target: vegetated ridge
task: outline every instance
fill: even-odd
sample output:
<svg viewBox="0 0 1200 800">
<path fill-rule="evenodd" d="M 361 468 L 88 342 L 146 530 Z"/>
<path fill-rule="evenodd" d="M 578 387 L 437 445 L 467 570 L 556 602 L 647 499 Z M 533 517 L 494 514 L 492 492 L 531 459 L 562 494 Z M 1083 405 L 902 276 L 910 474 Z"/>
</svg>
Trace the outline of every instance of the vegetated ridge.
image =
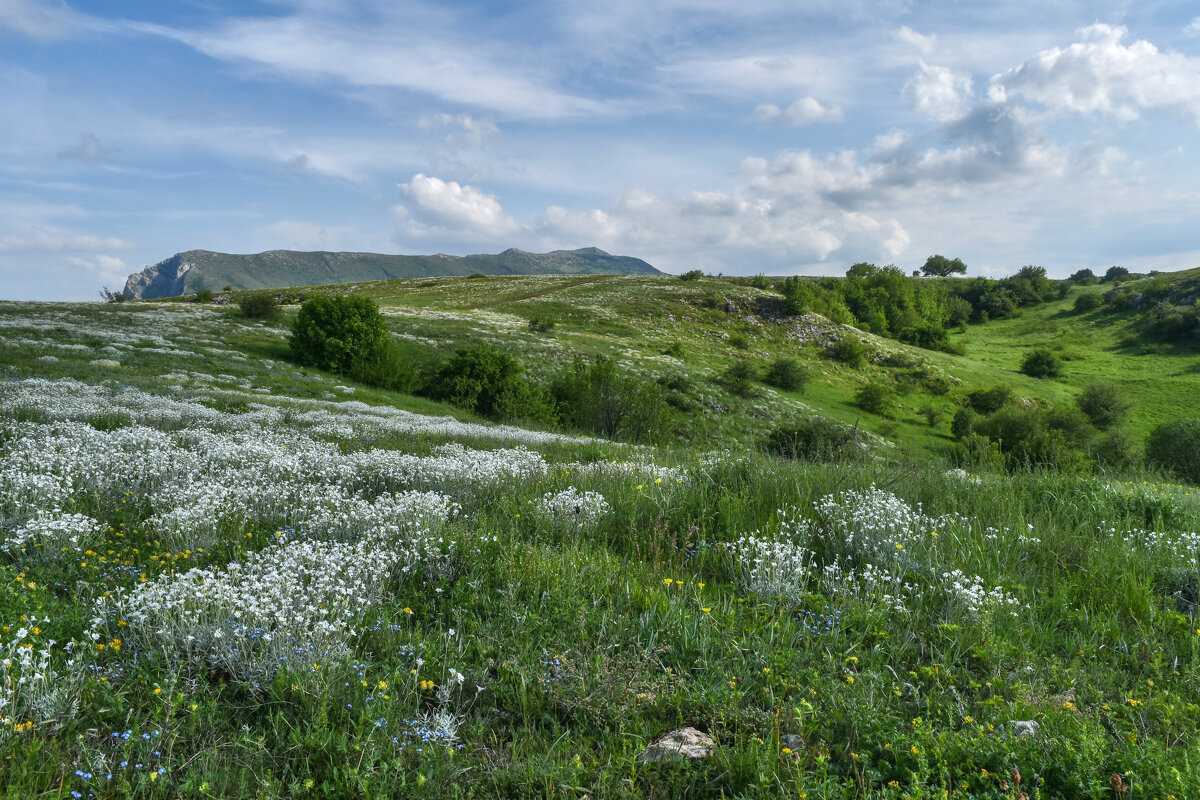
<svg viewBox="0 0 1200 800">
<path fill-rule="evenodd" d="M 255 254 L 231 254 L 200 250 L 182 252 L 129 276 L 124 291 L 131 300 L 178 296 L 205 290 L 218 291 L 228 287 L 234 290 L 276 288 L 436 276 L 463 276 L 478 273 L 491 275 L 586 274 L 662 274 L 642 259 L 612 255 L 593 247 L 532 254 L 512 247 L 502 253 L 455 256 L 442 254 L 418 256 L 352 252 L 309 252 L 276 250 Z"/>
</svg>

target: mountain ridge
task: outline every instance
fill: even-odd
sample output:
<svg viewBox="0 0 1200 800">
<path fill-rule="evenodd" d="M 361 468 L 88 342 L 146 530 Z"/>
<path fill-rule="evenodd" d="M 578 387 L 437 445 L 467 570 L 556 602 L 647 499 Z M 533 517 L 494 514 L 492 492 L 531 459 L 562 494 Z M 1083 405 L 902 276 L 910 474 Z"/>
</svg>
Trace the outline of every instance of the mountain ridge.
<svg viewBox="0 0 1200 800">
<path fill-rule="evenodd" d="M 421 277 L 470 275 L 609 274 L 657 275 L 664 274 L 642 259 L 626 256 L 614 256 L 593 246 L 579 249 L 534 253 L 512 248 L 497 254 L 447 255 L 393 255 L 363 252 L 274 250 L 253 254 L 232 254 L 198 249 L 181 252 L 130 275 L 125 283 L 124 294 L 131 299 L 147 299 L 171 297 L 203 291 L 266 289 Z"/>
</svg>

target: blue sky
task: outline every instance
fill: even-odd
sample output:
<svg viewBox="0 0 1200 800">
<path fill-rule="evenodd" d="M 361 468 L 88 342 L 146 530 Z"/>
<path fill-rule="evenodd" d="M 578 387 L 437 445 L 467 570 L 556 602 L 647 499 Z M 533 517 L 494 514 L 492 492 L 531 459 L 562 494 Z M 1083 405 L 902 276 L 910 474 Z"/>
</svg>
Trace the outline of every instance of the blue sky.
<svg viewBox="0 0 1200 800">
<path fill-rule="evenodd" d="M 596 246 L 676 272 L 694 268 L 729 274 L 841 274 L 857 260 L 916 268 L 933 252 L 963 258 L 973 274 L 1004 275 L 1034 263 L 1061 277 L 1078 268 L 1180 269 L 1200 265 L 1200 8 L 1193 2 L 1012 2 L 1000 4 L 891 1 L 545 0 L 541 2 L 408 2 L 404 0 L 207 0 L 96 2 L 0 1 L 0 299 L 94 299 L 101 285 L 120 286 L 127 274 L 188 248 L 238 252 L 286 249 L 458 254 Z"/>
</svg>

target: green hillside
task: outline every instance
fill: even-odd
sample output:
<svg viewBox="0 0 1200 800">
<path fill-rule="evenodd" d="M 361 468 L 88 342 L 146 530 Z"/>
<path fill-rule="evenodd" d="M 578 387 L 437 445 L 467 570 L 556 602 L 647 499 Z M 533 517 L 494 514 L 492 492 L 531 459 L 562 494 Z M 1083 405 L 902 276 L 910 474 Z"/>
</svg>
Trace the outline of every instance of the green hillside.
<svg viewBox="0 0 1200 800">
<path fill-rule="evenodd" d="M 446 255 L 410 256 L 369 253 L 274 251 L 245 255 L 196 250 L 180 253 L 129 277 L 123 292 L 131 299 L 159 298 L 210 291 L 262 289 L 431 276 L 459 276 L 475 274 L 658 274 L 657 270 L 640 259 L 610 255 L 594 247 L 540 254 L 524 252 L 514 248 L 495 255 L 482 254 L 459 257 Z"/>
</svg>

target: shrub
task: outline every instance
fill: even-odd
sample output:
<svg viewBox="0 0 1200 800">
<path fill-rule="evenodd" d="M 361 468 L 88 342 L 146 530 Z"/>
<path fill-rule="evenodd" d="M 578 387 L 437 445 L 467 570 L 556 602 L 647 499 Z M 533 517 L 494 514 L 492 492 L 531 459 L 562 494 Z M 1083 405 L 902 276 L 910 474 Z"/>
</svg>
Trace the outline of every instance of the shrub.
<svg viewBox="0 0 1200 800">
<path fill-rule="evenodd" d="M 722 380 L 730 392 L 742 397 L 751 397 L 754 393 L 753 381 L 756 376 L 756 370 L 749 362 L 739 361 L 729 367 L 722 375 Z"/>
<path fill-rule="evenodd" d="M 889 418 L 894 414 L 894 395 L 892 389 L 887 385 L 876 382 L 870 382 L 861 387 L 855 394 L 854 402 L 857 406 L 870 413 Z"/>
<path fill-rule="evenodd" d="M 693 269 L 682 273 L 679 277 L 681 281 L 693 281 L 698 280 L 704 277 L 703 271 L 699 269 Z"/>
<path fill-rule="evenodd" d="M 1120 387 L 1110 382 L 1100 381 L 1089 384 L 1076 399 L 1076 405 L 1088 418 L 1097 429 L 1105 430 L 1125 417 L 1132 406 Z"/>
<path fill-rule="evenodd" d="M 1073 307 L 1075 314 L 1084 314 L 1099 308 L 1103 303 L 1102 296 L 1093 292 L 1078 295 L 1075 301 Z"/>
<path fill-rule="evenodd" d="M 929 427 L 935 427 L 943 416 L 943 411 L 932 405 L 933 404 L 926 403 L 919 409 L 919 413 L 924 417 Z"/>
<path fill-rule="evenodd" d="M 810 376 L 809 371 L 793 358 L 782 357 L 777 359 L 770 364 L 765 375 L 765 382 L 770 385 L 787 391 L 802 392 Z"/>
<path fill-rule="evenodd" d="M 195 292 L 191 301 L 200 304 L 204 304 L 211 303 L 214 297 L 213 291 L 206 289 Z"/>
<path fill-rule="evenodd" d="M 734 334 L 729 337 L 728 342 L 732 347 L 743 350 L 749 348 L 749 342 L 746 336 L 742 334 Z"/>
<path fill-rule="evenodd" d="M 367 297 L 318 295 L 303 304 L 293 325 L 289 345 L 298 363 L 347 375 L 355 364 L 365 363 L 369 358 L 377 356 L 389 340 L 386 322 L 375 303 Z"/>
<path fill-rule="evenodd" d="M 764 275 L 758 274 L 751 277 L 749 281 L 749 285 L 756 289 L 765 290 L 770 290 L 772 287 L 772 283 L 770 279 Z"/>
<path fill-rule="evenodd" d="M 967 401 L 972 409 L 982 414 L 989 414 L 995 412 L 1008 403 L 1012 396 L 1012 388 L 1004 384 L 998 384 L 990 389 L 973 391 L 967 395 Z"/>
<path fill-rule="evenodd" d="M 280 308 L 273 296 L 265 293 L 257 293 L 243 297 L 238 304 L 243 316 L 252 319 L 274 320 L 280 317 Z"/>
<path fill-rule="evenodd" d="M 677 341 L 672 341 L 662 350 L 662 354 L 678 359 L 682 359 L 685 351 L 683 345 Z"/>
<path fill-rule="evenodd" d="M 1147 462 L 1166 469 L 1182 479 L 1194 483 L 1200 483 L 1200 418 L 1184 418 L 1170 421 L 1159 425 L 1151 432 L 1146 441 L 1145 455 Z"/>
<path fill-rule="evenodd" d="M 967 439 L 973 436 L 974 432 L 974 428 L 977 418 L 977 414 L 970 408 L 963 407 L 957 410 L 952 419 L 950 429 L 951 435 L 957 439 Z"/>
<path fill-rule="evenodd" d="M 844 336 L 833 345 L 830 351 L 832 357 L 836 360 L 857 368 L 865 365 L 866 361 L 867 347 L 863 341 L 851 336 Z"/>
<path fill-rule="evenodd" d="M 119 303 L 124 302 L 129 299 L 124 290 L 116 291 L 110 290 L 107 286 L 103 286 L 99 293 L 103 301 L 107 303 Z"/>
<path fill-rule="evenodd" d="M 1067 280 L 1072 283 L 1083 285 L 1094 285 L 1099 281 L 1091 269 L 1087 268 L 1083 268 L 1072 274 Z"/>
<path fill-rule="evenodd" d="M 1090 449 L 1092 457 L 1102 466 L 1108 466 L 1122 469 L 1135 465 L 1139 458 L 1135 437 L 1127 431 L 1121 429 L 1117 429 L 1109 432 L 1095 440 Z"/>
<path fill-rule="evenodd" d="M 550 391 L 565 423 L 577 429 L 608 437 L 639 441 L 653 441 L 665 434 L 671 415 L 661 388 L 622 371 L 612 359 L 600 358 L 590 364 L 581 359 L 555 377 L 550 383 Z M 671 390 L 681 392 L 691 387 L 684 376 L 672 384 Z"/>
<path fill-rule="evenodd" d="M 430 396 L 476 412 L 490 418 L 505 420 L 551 421 L 554 416 L 548 395 L 530 386 L 523 376 L 524 368 L 518 361 L 497 347 L 488 343 L 458 349 L 454 355 L 439 367 L 426 391 Z"/>
<path fill-rule="evenodd" d="M 1059 356 L 1047 348 L 1036 348 L 1027 354 L 1022 363 L 1020 370 L 1024 374 L 1037 378 L 1046 378 L 1059 377 L 1062 373 L 1062 361 Z"/>
<path fill-rule="evenodd" d="M 555 328 L 555 323 L 552 319 L 536 317 L 529 320 L 529 327 L 531 331 L 543 333 L 551 332 Z"/>
<path fill-rule="evenodd" d="M 853 427 L 819 416 L 808 416 L 772 431 L 768 436 L 765 447 L 774 454 L 793 459 L 823 461 L 842 461 L 861 455 L 864 451 L 864 438 L 857 426 Z"/>
</svg>

